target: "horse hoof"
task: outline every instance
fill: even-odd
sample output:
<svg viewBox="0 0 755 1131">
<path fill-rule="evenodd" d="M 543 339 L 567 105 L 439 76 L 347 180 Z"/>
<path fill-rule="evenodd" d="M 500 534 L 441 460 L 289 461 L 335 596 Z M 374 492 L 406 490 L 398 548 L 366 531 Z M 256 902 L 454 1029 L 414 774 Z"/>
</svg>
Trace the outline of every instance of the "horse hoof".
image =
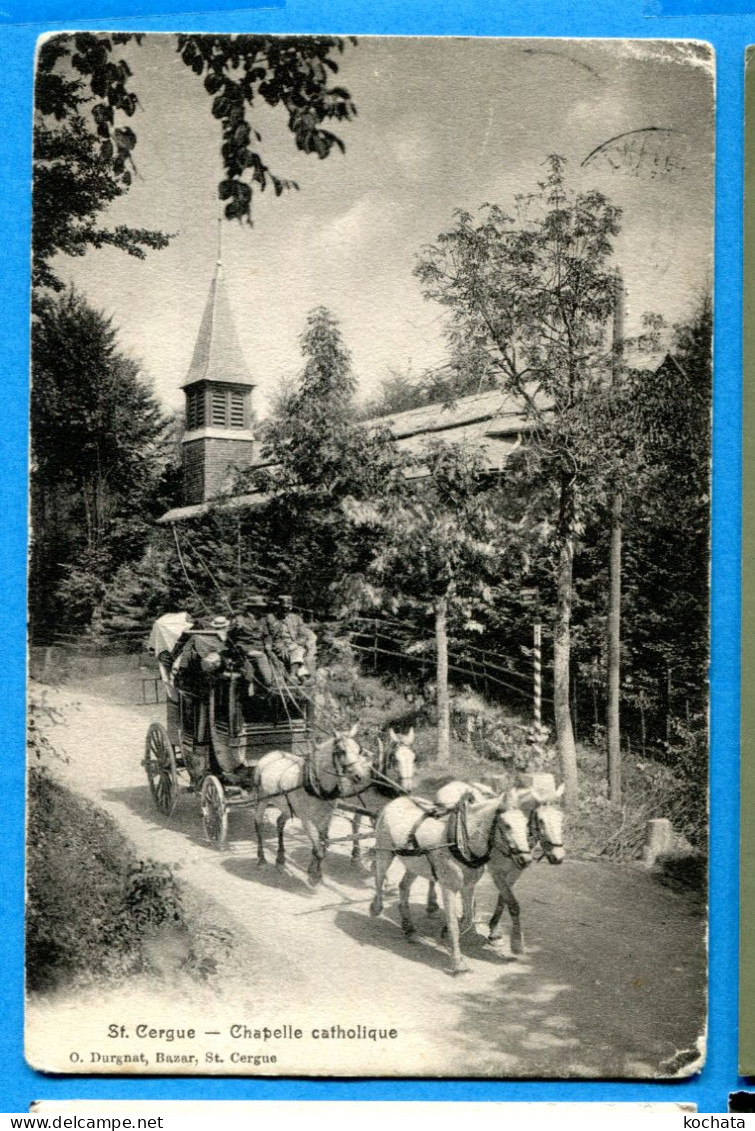
<svg viewBox="0 0 755 1131">
<path fill-rule="evenodd" d="M 265 858 L 258 858 L 257 861 L 257 865 L 260 869 L 261 868 L 265 866 L 267 862 Z"/>
<path fill-rule="evenodd" d="M 516 943 L 512 942 L 510 948 L 512 954 L 517 955 L 522 955 L 524 952 L 524 948 L 522 943 Z"/>
<path fill-rule="evenodd" d="M 439 905 L 436 903 L 432 904 L 428 904 L 426 907 L 426 913 L 429 915 L 434 915 L 438 913 L 440 909 Z"/>
<path fill-rule="evenodd" d="M 284 857 L 280 859 L 276 859 L 276 868 L 280 871 L 286 871 L 286 861 Z"/>
<path fill-rule="evenodd" d="M 383 907 L 381 902 L 374 900 L 370 904 L 369 910 L 371 917 L 377 917 L 381 915 Z"/>
<path fill-rule="evenodd" d="M 455 977 L 459 975 L 469 973 L 469 967 L 464 964 L 459 964 L 453 966 L 450 970 L 450 974 Z"/>
</svg>

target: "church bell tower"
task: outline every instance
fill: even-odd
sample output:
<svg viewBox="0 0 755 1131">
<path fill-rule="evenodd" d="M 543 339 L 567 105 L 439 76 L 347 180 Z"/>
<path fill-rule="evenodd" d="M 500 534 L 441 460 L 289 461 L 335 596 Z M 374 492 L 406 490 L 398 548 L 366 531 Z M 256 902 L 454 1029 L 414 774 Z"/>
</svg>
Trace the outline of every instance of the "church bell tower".
<svg viewBox="0 0 755 1131">
<path fill-rule="evenodd" d="M 186 428 L 182 443 L 183 505 L 201 504 L 230 490 L 232 468 L 245 468 L 254 464 L 255 448 L 252 415 L 252 380 L 241 351 L 228 299 L 219 250 L 215 273 L 199 330 L 187 378 L 184 383 Z"/>
</svg>

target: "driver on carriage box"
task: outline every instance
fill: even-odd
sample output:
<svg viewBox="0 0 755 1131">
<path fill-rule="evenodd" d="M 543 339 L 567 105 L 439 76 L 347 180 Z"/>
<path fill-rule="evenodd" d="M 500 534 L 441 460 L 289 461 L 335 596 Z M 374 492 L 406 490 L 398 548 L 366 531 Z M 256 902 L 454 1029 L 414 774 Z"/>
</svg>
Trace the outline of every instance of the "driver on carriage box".
<svg viewBox="0 0 755 1131">
<path fill-rule="evenodd" d="M 255 685 L 260 685 L 266 689 L 271 687 L 274 683 L 272 638 L 269 629 L 266 615 L 269 610 L 269 601 L 261 594 L 250 595 L 244 603 L 243 612 L 235 614 L 228 636 L 230 643 L 234 645 L 243 657 L 243 673 L 247 681 L 249 695 L 254 695 Z"/>
<path fill-rule="evenodd" d="M 285 662 L 293 677 L 298 680 L 314 674 L 315 668 L 317 639 L 315 634 L 304 622 L 300 615 L 293 610 L 293 601 L 291 595 L 279 595 L 275 602 L 277 625 L 273 637 L 273 647 L 276 655 Z"/>
</svg>

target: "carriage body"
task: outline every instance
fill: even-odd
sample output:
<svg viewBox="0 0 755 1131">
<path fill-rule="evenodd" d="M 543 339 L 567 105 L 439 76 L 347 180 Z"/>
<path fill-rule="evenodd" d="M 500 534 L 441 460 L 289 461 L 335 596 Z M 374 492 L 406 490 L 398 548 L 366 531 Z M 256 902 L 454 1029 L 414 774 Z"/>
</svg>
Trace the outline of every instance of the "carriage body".
<svg viewBox="0 0 755 1131">
<path fill-rule="evenodd" d="M 195 630 L 186 633 L 182 654 L 192 658 L 185 667 L 172 672 L 163 661 L 158 663 L 167 694 L 165 726 L 153 722 L 148 731 L 144 763 L 155 804 L 164 816 L 172 815 L 181 787 L 200 796 L 207 838 L 217 843 L 225 841 L 228 808 L 255 804 L 254 770 L 262 756 L 276 750 L 306 758 L 311 746 L 313 711 L 311 699 L 281 677 L 275 689 L 265 692 L 256 686 L 252 689 L 224 640 L 211 630 Z M 200 664 L 200 655 L 217 663 Z"/>
<path fill-rule="evenodd" d="M 201 787 L 201 780 L 208 773 L 235 780 L 248 778 L 261 757 L 275 749 L 305 756 L 309 750 L 310 720 L 309 704 L 288 706 L 280 696 L 249 695 L 247 684 L 239 672 L 221 672 L 204 689 L 178 688 L 176 702 L 168 701 L 169 733 L 179 760 L 186 768 L 193 782 Z"/>
</svg>

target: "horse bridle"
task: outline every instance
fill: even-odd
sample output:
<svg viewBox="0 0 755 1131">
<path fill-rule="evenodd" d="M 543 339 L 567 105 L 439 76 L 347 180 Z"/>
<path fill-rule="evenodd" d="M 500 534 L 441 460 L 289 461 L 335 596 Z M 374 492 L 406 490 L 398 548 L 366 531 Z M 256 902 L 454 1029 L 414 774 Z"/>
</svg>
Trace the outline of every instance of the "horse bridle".
<svg viewBox="0 0 755 1131">
<path fill-rule="evenodd" d="M 491 850 L 495 847 L 505 855 L 509 856 L 518 867 L 522 868 L 526 866 L 525 853 L 511 842 L 511 835 L 506 826 L 502 827 L 505 849 L 495 845 L 495 839 L 499 824 L 498 817 L 506 810 L 502 807 L 496 811 L 496 817 L 492 827 L 489 848 Z"/>
<path fill-rule="evenodd" d="M 386 754 L 383 765 L 377 768 L 378 774 L 388 784 L 394 786 L 399 794 L 410 792 L 412 786 L 406 787 L 400 784 L 401 778 L 401 769 L 396 754 L 400 744 L 397 743 L 394 748 Z M 413 774 L 410 780 L 413 781 Z"/>
<path fill-rule="evenodd" d="M 554 849 L 564 848 L 563 841 L 552 841 L 544 832 L 539 814 L 539 810 L 540 806 L 535 806 L 530 812 L 528 832 L 531 848 L 539 844 L 542 850 L 542 855 L 536 858 L 533 855 L 533 860 L 538 861 L 545 857 L 548 858 Z"/>
<path fill-rule="evenodd" d="M 345 740 L 341 737 L 336 737 L 334 746 L 333 755 L 334 771 L 324 771 L 330 773 L 339 778 L 347 778 L 355 785 L 358 780 L 358 775 L 354 773 L 349 772 L 350 767 L 355 767 L 363 753 L 361 745 L 355 740 L 357 748 L 352 761 L 348 763 L 345 761 L 346 751 L 343 744 Z"/>
</svg>

